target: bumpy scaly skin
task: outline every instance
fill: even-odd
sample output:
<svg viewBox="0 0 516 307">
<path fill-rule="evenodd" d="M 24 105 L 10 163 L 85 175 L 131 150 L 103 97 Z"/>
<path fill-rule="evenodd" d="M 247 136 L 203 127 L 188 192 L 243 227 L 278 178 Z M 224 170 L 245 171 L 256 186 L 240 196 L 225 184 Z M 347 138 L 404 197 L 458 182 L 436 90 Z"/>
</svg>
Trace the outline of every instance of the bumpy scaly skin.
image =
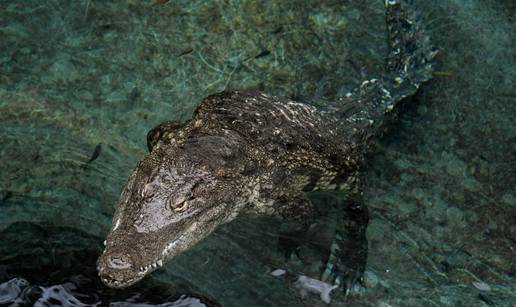
<svg viewBox="0 0 516 307">
<path fill-rule="evenodd" d="M 192 119 L 186 123 L 164 122 L 150 131 L 147 138 L 150 154 L 140 162 L 131 176 L 121 196 L 106 243 L 106 248 L 98 261 L 99 274 L 104 283 L 112 287 L 126 287 L 136 282 L 168 260 L 185 251 L 210 234 L 216 227 L 233 219 L 243 210 L 279 216 L 288 221 L 295 221 L 304 228 L 310 223 L 314 211 L 304 193 L 315 190 L 347 190 L 351 196 L 341 218 L 351 218 L 355 222 L 342 224 L 334 242 L 323 279 L 349 286 L 359 279 L 364 271 L 367 252 L 365 229 L 368 220 L 367 209 L 362 203 L 359 171 L 367 153 L 371 152 L 374 139 L 383 131 L 384 123 L 399 100 L 415 92 L 418 86 L 429 78 L 435 53 L 428 44 L 418 26 L 400 6 L 399 1 L 386 1 L 386 13 L 392 48 L 384 78 L 367 80 L 351 93 L 340 99 L 323 111 L 308 105 L 254 91 L 240 91 L 224 92 L 207 97 L 197 108 Z"/>
</svg>

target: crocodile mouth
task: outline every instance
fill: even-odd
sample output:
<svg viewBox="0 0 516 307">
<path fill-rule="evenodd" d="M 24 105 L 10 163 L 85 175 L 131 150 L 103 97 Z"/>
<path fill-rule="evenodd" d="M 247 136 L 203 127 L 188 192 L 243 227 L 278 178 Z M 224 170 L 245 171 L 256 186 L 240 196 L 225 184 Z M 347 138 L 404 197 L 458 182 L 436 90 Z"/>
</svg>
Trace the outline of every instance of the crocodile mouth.
<svg viewBox="0 0 516 307">
<path fill-rule="evenodd" d="M 128 287 L 134 284 L 142 279 L 145 275 L 142 274 L 130 279 L 123 280 L 119 280 L 109 276 L 100 276 L 102 281 L 106 286 L 114 288 L 123 288 Z"/>
<path fill-rule="evenodd" d="M 164 261 L 160 259 L 150 264 L 145 266 L 141 266 L 135 270 L 135 269 L 131 267 L 125 268 L 114 268 L 110 266 L 106 266 L 103 260 L 99 261 L 97 268 L 99 277 L 104 284 L 109 287 L 118 288 L 123 288 L 128 287 L 134 284 L 142 279 L 149 273 L 163 266 Z"/>
</svg>

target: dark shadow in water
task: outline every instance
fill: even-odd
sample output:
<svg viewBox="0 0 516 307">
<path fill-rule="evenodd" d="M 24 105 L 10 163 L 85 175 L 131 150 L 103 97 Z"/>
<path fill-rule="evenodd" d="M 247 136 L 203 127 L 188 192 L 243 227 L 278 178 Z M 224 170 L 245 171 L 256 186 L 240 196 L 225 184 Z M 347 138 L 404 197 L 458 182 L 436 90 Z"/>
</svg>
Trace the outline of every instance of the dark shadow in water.
<svg viewBox="0 0 516 307">
<path fill-rule="evenodd" d="M 97 276 L 95 261 L 102 250 L 101 239 L 81 231 L 67 227 L 57 227 L 49 225 L 40 225 L 28 222 L 17 222 L 0 232 L 3 244 L 0 245 L 0 305 L 32 305 L 37 303 L 55 305 L 89 305 L 136 306 L 146 304 L 163 304 L 167 306 L 218 306 L 213 300 L 195 294 L 198 290 L 183 282 L 179 281 L 177 286 L 173 287 L 148 278 L 135 286 L 122 290 L 111 289 L 104 286 Z"/>
</svg>

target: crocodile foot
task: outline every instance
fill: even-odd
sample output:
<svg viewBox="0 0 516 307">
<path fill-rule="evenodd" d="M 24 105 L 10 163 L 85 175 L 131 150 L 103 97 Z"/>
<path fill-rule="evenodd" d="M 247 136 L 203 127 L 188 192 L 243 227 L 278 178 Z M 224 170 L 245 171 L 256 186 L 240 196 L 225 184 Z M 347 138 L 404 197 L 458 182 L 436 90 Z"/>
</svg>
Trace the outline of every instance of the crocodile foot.
<svg viewBox="0 0 516 307">
<path fill-rule="evenodd" d="M 291 259 L 293 254 L 302 262 L 305 262 L 302 256 L 301 240 L 299 238 L 300 233 L 289 233 L 281 232 L 278 238 L 278 247 L 279 251 L 283 253 L 285 262 L 287 262 Z"/>
</svg>

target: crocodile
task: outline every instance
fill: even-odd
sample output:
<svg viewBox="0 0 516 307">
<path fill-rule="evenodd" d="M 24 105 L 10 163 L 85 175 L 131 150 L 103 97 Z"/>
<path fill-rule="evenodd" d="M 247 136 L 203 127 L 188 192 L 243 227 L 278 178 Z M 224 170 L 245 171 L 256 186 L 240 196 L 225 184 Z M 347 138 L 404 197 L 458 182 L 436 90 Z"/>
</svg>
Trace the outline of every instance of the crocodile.
<svg viewBox="0 0 516 307">
<path fill-rule="evenodd" d="M 208 96 L 198 105 L 191 119 L 185 122 L 167 121 L 150 130 L 147 136 L 148 154 L 137 165 L 121 194 L 105 244 L 105 248 L 97 262 L 97 269 L 102 282 L 109 287 L 120 288 L 130 286 L 208 236 L 221 225 L 231 221 L 244 212 L 251 212 L 279 217 L 285 224 L 296 225 L 285 233 L 306 232 L 314 220 L 315 210 L 307 195 L 314 190 L 345 191 L 347 198 L 338 217 L 338 226 L 325 264 L 321 269 L 321 279 L 346 289 L 363 280 L 368 250 L 366 232 L 369 216 L 363 200 L 363 170 L 367 157 L 374 153 L 375 143 L 386 131 L 387 123 L 397 116 L 400 102 L 406 97 L 414 94 L 423 83 L 431 79 L 437 52 L 419 22 L 416 12 L 400 0 L 385 0 L 385 12 L 389 44 L 385 71 L 382 76 L 366 80 L 349 93 L 322 108 L 253 90 L 226 91 Z"/>
</svg>

